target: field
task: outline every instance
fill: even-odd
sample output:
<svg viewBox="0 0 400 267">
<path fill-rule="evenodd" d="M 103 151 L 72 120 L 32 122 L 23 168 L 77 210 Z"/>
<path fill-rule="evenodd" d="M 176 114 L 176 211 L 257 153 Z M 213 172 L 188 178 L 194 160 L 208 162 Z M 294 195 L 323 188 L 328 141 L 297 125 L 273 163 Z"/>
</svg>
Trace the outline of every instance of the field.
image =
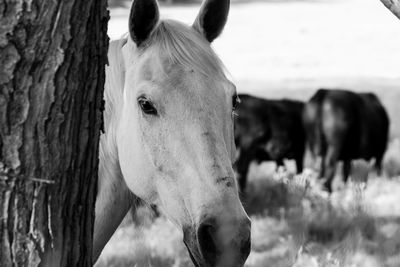
<svg viewBox="0 0 400 267">
<path fill-rule="evenodd" d="M 303 267 L 324 266 L 400 267 L 400 173 L 400 107 L 397 103 L 400 99 L 400 22 L 377 0 L 280 0 L 251 0 L 245 1 L 235 0 L 232 6 L 228 24 L 222 36 L 213 45 L 225 64 L 239 91 L 271 98 L 287 97 L 307 100 L 318 87 L 339 87 L 362 91 L 373 91 L 377 93 L 388 110 L 392 121 L 391 140 L 385 159 L 384 173 L 380 178 L 371 170 L 367 162 L 355 161 L 350 183 L 344 186 L 338 177 L 335 184 L 337 190 L 329 197 L 320 187 L 320 182 L 316 180 L 314 171 L 307 169 L 301 176 L 294 176 L 291 172 L 293 162 L 287 162 L 288 171 L 281 170 L 275 173 L 273 164 L 252 165 L 248 196 L 243 202 L 252 220 L 252 251 L 246 264 L 250 267 L 289 266 Z M 134 225 L 128 216 L 105 248 L 96 266 L 100 267 L 107 266 L 192 266 L 182 242 L 182 234 L 163 217 L 153 218 L 148 208 L 140 208 L 143 218 L 140 225 Z M 112 39 L 116 39 L 127 31 L 128 10 L 122 1 L 121 7 L 112 8 L 109 34 Z M 161 15 L 189 22 L 195 18 L 199 5 L 184 5 L 162 6 Z"/>
<path fill-rule="evenodd" d="M 288 171 L 273 172 L 274 166 L 270 162 L 257 166 L 252 166 L 248 191 L 248 197 L 244 202 L 245 207 L 252 220 L 252 251 L 246 264 L 250 267 L 281 266 L 295 266 L 299 267 L 318 266 L 352 266 L 391 267 L 400 266 L 400 194 L 400 152 L 400 144 L 394 141 L 386 159 L 386 174 L 382 177 L 377 177 L 373 172 L 369 172 L 369 165 L 361 161 L 353 162 L 352 182 L 345 186 L 337 178 L 335 185 L 337 189 L 330 197 L 321 188 L 320 182 L 316 180 L 314 173 L 309 169 L 299 176 L 295 176 Z M 136 226 L 128 216 L 104 250 L 96 267 L 107 266 L 192 266 L 182 241 L 182 234 L 168 221 L 164 217 L 154 218 L 150 209 L 144 207 L 140 209 L 143 219 Z M 292 162 L 288 162 L 288 170 Z M 388 178 L 388 171 L 392 177 Z"/>
</svg>

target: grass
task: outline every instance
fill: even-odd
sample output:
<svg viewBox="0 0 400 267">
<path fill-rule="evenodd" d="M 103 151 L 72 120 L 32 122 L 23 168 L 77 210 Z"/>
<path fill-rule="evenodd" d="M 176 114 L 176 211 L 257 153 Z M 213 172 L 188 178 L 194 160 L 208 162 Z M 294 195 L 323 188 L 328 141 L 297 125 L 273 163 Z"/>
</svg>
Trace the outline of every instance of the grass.
<svg viewBox="0 0 400 267">
<path fill-rule="evenodd" d="M 385 174 L 379 178 L 372 172 L 368 172 L 370 164 L 355 161 L 352 177 L 358 177 L 346 185 L 337 182 L 338 189 L 330 196 L 321 189 L 321 181 L 317 180 L 314 171 L 306 170 L 301 176 L 296 176 L 286 171 L 280 170 L 276 173 L 270 163 L 251 167 L 247 196 L 243 203 L 252 220 L 252 251 L 246 264 L 247 267 L 285 266 L 306 267 L 310 266 L 389 267 L 400 266 L 400 193 L 400 176 L 386 176 L 393 173 L 393 169 L 385 169 Z M 134 226 L 130 218 L 126 218 L 104 250 L 96 266 L 175 266 L 193 266 L 182 242 L 182 234 L 164 217 L 152 218 L 151 212 L 143 208 L 140 213 L 149 219 L 143 220 L 141 226 Z M 396 170 L 400 169 L 400 150 L 397 149 L 398 141 L 393 141 L 384 164 Z M 368 180 L 359 176 L 369 175 Z M 390 150 L 397 150 L 397 154 Z"/>
</svg>

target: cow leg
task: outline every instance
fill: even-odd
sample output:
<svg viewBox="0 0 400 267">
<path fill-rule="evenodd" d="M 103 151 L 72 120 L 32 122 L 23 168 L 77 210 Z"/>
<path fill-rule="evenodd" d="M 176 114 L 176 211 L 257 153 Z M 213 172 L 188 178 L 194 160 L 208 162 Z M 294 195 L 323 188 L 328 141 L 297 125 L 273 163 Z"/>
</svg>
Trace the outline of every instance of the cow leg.
<svg viewBox="0 0 400 267">
<path fill-rule="evenodd" d="M 240 154 L 239 158 L 238 158 L 236 166 L 237 166 L 238 178 L 238 183 L 240 192 L 244 194 L 246 189 L 247 181 L 247 176 L 250 164 L 252 160 L 251 154 L 246 151 L 242 151 Z"/>
<path fill-rule="evenodd" d="M 238 171 L 239 175 L 239 181 L 238 179 L 239 188 L 240 192 L 244 194 L 246 190 L 247 182 L 247 175 L 250 163 L 251 162 L 246 161 L 246 163 L 244 163 L 240 171 Z"/>
<path fill-rule="evenodd" d="M 325 156 L 324 154 L 321 158 L 320 166 L 319 177 L 321 179 L 325 177 Z"/>
<path fill-rule="evenodd" d="M 299 174 L 303 172 L 303 157 L 300 156 L 295 159 L 296 167 L 297 174 Z"/>
<path fill-rule="evenodd" d="M 347 183 L 348 178 L 350 174 L 351 168 L 351 160 L 344 160 L 343 163 L 343 167 L 342 171 L 343 173 L 343 177 L 344 183 Z"/>
<path fill-rule="evenodd" d="M 332 194 L 332 182 L 335 175 L 336 168 L 339 154 L 338 152 L 339 152 L 338 148 L 335 146 L 330 146 L 328 149 L 324 162 L 324 166 L 325 168 L 324 173 L 324 177 L 326 181 L 324 185 L 328 192 Z"/>
<path fill-rule="evenodd" d="M 276 165 L 277 163 L 276 170 L 277 172 L 279 169 L 279 167 L 284 167 L 285 168 L 284 160 L 283 159 L 279 159 L 277 160 L 276 161 Z"/>
<path fill-rule="evenodd" d="M 380 176 L 382 175 L 382 157 L 377 157 L 375 163 L 375 168 L 377 172 L 377 175 Z"/>
</svg>

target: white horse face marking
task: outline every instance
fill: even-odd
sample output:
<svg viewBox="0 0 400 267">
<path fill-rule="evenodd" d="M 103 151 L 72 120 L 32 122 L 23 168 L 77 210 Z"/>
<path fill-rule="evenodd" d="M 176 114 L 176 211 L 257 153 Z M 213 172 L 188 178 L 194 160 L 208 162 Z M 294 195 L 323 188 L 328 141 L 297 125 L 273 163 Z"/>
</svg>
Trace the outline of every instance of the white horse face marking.
<svg viewBox="0 0 400 267">
<path fill-rule="evenodd" d="M 236 99 L 236 92 L 232 83 L 228 81 L 218 60 L 205 37 L 201 35 L 197 29 L 172 21 L 164 21 L 157 24 L 151 33 L 136 31 L 139 37 L 149 35 L 148 39 L 135 37 L 131 39 L 140 39 L 126 65 L 123 106 L 116 136 L 119 162 L 126 184 L 133 193 L 149 203 L 157 204 L 170 220 L 183 230 L 185 243 L 196 266 L 242 266 L 250 251 L 250 222 L 239 200 L 232 164 L 235 154 L 233 127 L 233 106 L 232 99 Z"/>
</svg>

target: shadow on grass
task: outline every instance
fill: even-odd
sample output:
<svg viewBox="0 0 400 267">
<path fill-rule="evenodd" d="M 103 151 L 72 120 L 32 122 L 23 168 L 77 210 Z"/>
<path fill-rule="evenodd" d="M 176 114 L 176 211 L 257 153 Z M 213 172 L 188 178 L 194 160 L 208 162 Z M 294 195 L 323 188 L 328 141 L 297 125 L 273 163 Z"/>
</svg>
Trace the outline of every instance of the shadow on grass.
<svg viewBox="0 0 400 267">
<path fill-rule="evenodd" d="M 338 206 L 333 206 L 329 197 L 317 194 L 311 188 L 298 183 L 294 179 L 289 182 L 277 181 L 271 178 L 258 179 L 249 184 L 246 196 L 243 201 L 244 206 L 249 215 L 268 215 L 280 219 L 284 219 L 295 234 L 299 234 L 303 235 L 303 242 L 317 242 L 321 243 L 340 242 L 353 232 L 360 231 L 361 235 L 368 239 L 373 239 L 376 233 L 374 218 L 365 211 L 362 206 L 361 200 L 357 200 L 346 207 Z"/>
<path fill-rule="evenodd" d="M 248 184 L 247 193 L 241 197 L 242 202 L 245 209 L 249 216 L 256 215 L 260 215 L 279 216 L 283 209 L 287 209 L 289 206 L 289 194 L 288 189 L 286 185 L 282 183 L 274 181 L 271 179 L 265 178 L 267 179 L 258 179 Z"/>
</svg>

